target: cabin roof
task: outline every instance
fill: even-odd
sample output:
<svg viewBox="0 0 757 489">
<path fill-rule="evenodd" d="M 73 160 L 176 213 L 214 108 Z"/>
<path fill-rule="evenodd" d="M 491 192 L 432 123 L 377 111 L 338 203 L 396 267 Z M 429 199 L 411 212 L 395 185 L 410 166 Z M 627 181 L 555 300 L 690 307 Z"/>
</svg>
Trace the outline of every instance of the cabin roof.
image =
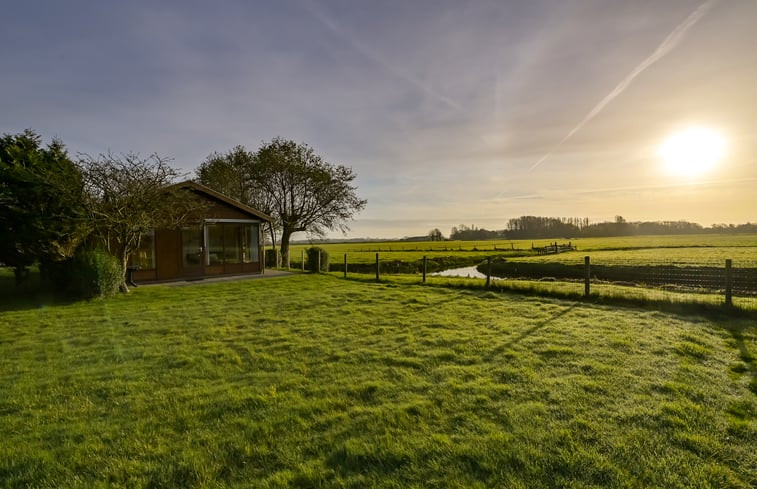
<svg viewBox="0 0 757 489">
<path fill-rule="evenodd" d="M 211 198 L 221 202 L 260 219 L 267 222 L 272 222 L 274 218 L 260 211 L 242 203 L 234 199 L 228 197 L 208 187 L 193 181 L 185 181 L 174 185 L 173 184 L 172 188 L 188 189 L 194 192 L 205 195 Z"/>
</svg>

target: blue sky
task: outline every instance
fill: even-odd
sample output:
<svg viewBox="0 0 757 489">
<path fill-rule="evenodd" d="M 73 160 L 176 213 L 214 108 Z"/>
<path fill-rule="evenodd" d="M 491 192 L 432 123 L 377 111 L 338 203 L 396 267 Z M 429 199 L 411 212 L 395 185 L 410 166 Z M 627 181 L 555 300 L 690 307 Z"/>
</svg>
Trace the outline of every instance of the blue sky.
<svg viewBox="0 0 757 489">
<path fill-rule="evenodd" d="M 0 133 L 14 133 L 32 127 L 45 138 L 60 137 L 72 153 L 133 152 L 174 158 L 173 165 L 191 173 L 212 151 L 224 152 L 239 144 L 253 150 L 276 135 L 307 143 L 329 162 L 350 165 L 358 175 L 359 194 L 368 200 L 368 206 L 352 224 L 351 237 L 401 237 L 462 224 L 501 229 L 509 218 L 527 214 L 611 219 L 618 214 L 629 220 L 689 220 L 706 224 L 757 220 L 757 62 L 756 2 L 752 0 L 641 0 L 341 1 L 319 0 L 180 2 L 27 1 L 5 4 L 0 35 Z M 727 139 L 727 155 L 711 172 L 695 177 L 665 173 L 655 148 L 677 129 L 691 124 L 714 128 Z"/>
</svg>

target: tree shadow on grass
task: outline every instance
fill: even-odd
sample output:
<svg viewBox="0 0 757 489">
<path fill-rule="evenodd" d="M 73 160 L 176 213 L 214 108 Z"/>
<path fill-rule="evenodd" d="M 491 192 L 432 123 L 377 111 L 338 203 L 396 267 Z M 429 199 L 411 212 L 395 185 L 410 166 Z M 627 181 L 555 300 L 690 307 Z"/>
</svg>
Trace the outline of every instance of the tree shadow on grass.
<svg viewBox="0 0 757 489">
<path fill-rule="evenodd" d="M 514 338 L 511 339 L 503 344 L 504 347 L 510 347 L 516 344 L 552 323 L 556 320 L 566 315 L 578 306 L 574 303 L 546 319 L 538 323 L 524 331 Z"/>
<path fill-rule="evenodd" d="M 64 305 L 73 303 L 76 300 L 56 293 L 48 286 L 41 281 L 38 273 L 31 273 L 27 281 L 17 286 L 14 277 L 12 273 L 0 273 L 0 312 L 18 311 L 36 309 L 56 305 Z"/>
<path fill-rule="evenodd" d="M 757 363 L 754 354 L 750 351 L 744 336 L 747 333 L 755 334 L 757 329 L 750 325 L 734 325 L 724 325 L 723 328 L 729 331 L 739 351 L 739 356 L 744 365 L 742 372 L 750 374 L 750 379 L 749 388 L 751 392 L 757 395 Z"/>
</svg>

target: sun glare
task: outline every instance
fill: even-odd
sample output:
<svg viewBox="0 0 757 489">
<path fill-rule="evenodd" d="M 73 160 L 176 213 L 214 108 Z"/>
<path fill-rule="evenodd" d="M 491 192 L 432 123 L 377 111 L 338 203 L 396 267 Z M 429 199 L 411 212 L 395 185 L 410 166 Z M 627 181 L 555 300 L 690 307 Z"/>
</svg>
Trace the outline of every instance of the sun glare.
<svg viewBox="0 0 757 489">
<path fill-rule="evenodd" d="M 664 163 L 667 171 L 675 175 L 692 177 L 700 175 L 714 168 L 724 156 L 726 146 L 724 137 L 716 131 L 708 128 L 698 127 L 690 127 L 673 133 L 659 148 L 658 154 Z"/>
</svg>

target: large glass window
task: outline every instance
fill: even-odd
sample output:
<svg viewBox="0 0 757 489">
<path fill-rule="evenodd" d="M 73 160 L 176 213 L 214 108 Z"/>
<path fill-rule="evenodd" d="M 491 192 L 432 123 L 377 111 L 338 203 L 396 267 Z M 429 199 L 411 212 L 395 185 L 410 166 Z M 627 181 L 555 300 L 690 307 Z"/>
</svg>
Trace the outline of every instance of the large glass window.
<svg viewBox="0 0 757 489">
<path fill-rule="evenodd" d="M 244 235 L 246 248 L 243 260 L 246 263 L 255 263 L 259 261 L 259 224 L 247 224 L 245 230 Z"/>
<path fill-rule="evenodd" d="M 222 265 L 224 262 L 224 224 L 207 224 L 207 251 L 206 264 L 210 266 L 217 265 Z"/>
<path fill-rule="evenodd" d="M 222 223 L 210 223 L 206 224 L 207 255 L 206 260 L 206 265 L 214 265 L 248 263 L 255 263 L 259 261 L 259 225 L 255 223 L 246 223 L 224 222 Z"/>
<path fill-rule="evenodd" d="M 241 262 L 242 248 L 242 230 L 243 224 L 228 223 L 223 225 L 224 231 L 224 262 L 227 264 L 237 264 Z"/>
<path fill-rule="evenodd" d="M 139 248 L 132 253 L 129 258 L 129 267 L 137 267 L 141 269 L 155 269 L 155 235 L 154 230 L 152 230 L 142 234 Z"/>
</svg>

